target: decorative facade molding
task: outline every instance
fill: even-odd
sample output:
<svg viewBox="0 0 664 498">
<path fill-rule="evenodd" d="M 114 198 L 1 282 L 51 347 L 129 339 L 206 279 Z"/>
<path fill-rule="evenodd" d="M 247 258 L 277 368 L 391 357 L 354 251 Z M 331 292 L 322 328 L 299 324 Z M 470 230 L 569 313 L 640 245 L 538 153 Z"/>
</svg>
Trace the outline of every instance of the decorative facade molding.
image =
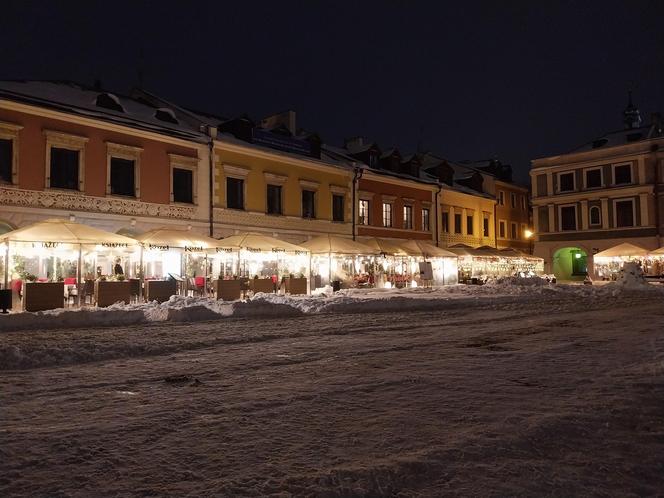
<svg viewBox="0 0 664 498">
<path fill-rule="evenodd" d="M 349 191 L 350 190 L 346 187 L 330 184 L 329 188 L 330 190 L 333 194 L 342 195 L 346 195 Z"/>
<path fill-rule="evenodd" d="M 228 164 L 224 164 L 223 169 L 226 176 L 232 176 L 241 178 L 245 178 L 250 172 L 252 168 L 247 168 Z"/>
<path fill-rule="evenodd" d="M 69 193 L 46 191 L 38 191 L 0 187 L 0 205 L 15 206 L 33 208 L 60 209 L 71 211 L 93 212 L 124 215 L 132 217 L 140 216 L 157 217 L 176 219 L 192 219 L 195 215 L 195 206 L 166 205 L 136 201 L 128 199 L 118 199 L 88 196 L 80 193 Z"/>
<path fill-rule="evenodd" d="M 288 177 L 286 176 L 268 172 L 264 172 L 264 174 L 265 180 L 267 184 L 276 185 L 282 185 L 286 183 L 288 179 Z"/>
<path fill-rule="evenodd" d="M 214 223 L 225 226 L 232 226 L 242 231 L 251 231 L 253 227 L 277 230 L 285 230 L 303 233 L 314 232 L 340 234 L 351 234 L 353 226 L 349 223 L 332 222 L 327 220 L 308 219 L 292 216 L 281 216 L 269 215 L 259 212 L 244 211 L 221 208 L 214 208 Z"/>
<path fill-rule="evenodd" d="M 316 190 L 320 187 L 320 182 L 316 181 L 301 179 L 299 181 L 300 186 L 305 189 Z"/>
</svg>

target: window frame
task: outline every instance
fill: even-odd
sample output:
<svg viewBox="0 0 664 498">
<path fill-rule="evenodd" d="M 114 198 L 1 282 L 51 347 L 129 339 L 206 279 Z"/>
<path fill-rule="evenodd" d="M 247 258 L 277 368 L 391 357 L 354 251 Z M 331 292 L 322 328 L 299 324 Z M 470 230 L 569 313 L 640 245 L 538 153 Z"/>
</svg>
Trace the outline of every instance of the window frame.
<svg viewBox="0 0 664 498">
<path fill-rule="evenodd" d="M 85 151 L 89 138 L 53 130 L 44 130 L 43 133 L 46 139 L 45 170 L 45 189 L 70 192 L 85 192 Z M 51 151 L 53 147 L 78 152 L 78 189 L 65 189 L 57 187 L 51 187 Z"/>
<path fill-rule="evenodd" d="M 246 181 L 246 177 L 240 177 L 235 175 L 231 175 L 227 174 L 225 177 L 225 192 L 226 208 L 241 211 L 246 211 L 246 192 L 247 186 Z M 229 181 L 241 182 L 241 207 L 233 206 L 229 206 Z"/>
<path fill-rule="evenodd" d="M 17 124 L 1 121 L 0 122 L 0 139 L 8 140 L 12 142 L 12 148 L 11 169 L 10 174 L 11 178 L 10 182 L 0 181 L 0 185 L 3 186 L 18 185 L 19 179 L 19 133 L 23 128 L 23 126 Z"/>
<path fill-rule="evenodd" d="M 451 233 L 449 229 L 450 229 L 450 211 L 448 210 L 444 210 L 442 211 L 441 212 L 441 232 L 444 233 Z"/>
<path fill-rule="evenodd" d="M 283 184 L 280 184 L 272 182 L 268 182 L 266 185 L 266 198 L 265 211 L 266 215 L 275 216 L 283 216 L 283 198 L 284 194 L 283 190 Z M 270 212 L 269 208 L 270 206 L 269 200 L 270 198 L 269 193 L 270 187 L 279 188 L 279 208 L 278 212 Z"/>
<path fill-rule="evenodd" d="M 636 201 L 632 198 L 617 198 L 612 200 L 613 206 L 613 228 L 630 228 L 637 227 L 636 206 Z M 632 225 L 618 226 L 617 219 L 618 221 L 617 204 L 620 202 L 630 202 L 632 205 Z"/>
<path fill-rule="evenodd" d="M 489 238 L 490 236 L 490 218 L 486 216 L 483 216 L 482 227 L 482 237 L 485 238 Z"/>
<path fill-rule="evenodd" d="M 507 225 L 505 220 L 499 220 L 498 227 L 499 228 L 498 233 L 498 238 L 502 239 L 506 239 L 507 233 Z"/>
<path fill-rule="evenodd" d="M 557 193 L 569 193 L 577 191 L 576 178 L 576 173 L 573 169 L 572 171 L 566 171 L 557 173 L 556 177 L 557 179 Z M 572 190 L 561 190 L 561 177 L 564 175 L 572 175 Z"/>
<path fill-rule="evenodd" d="M 516 193 L 512 192 L 510 194 L 511 208 L 513 209 L 517 209 L 517 206 Z"/>
<path fill-rule="evenodd" d="M 421 219 L 422 225 L 421 227 L 423 232 L 429 232 L 431 227 L 430 220 L 430 216 L 431 212 L 430 207 L 425 207 L 421 208 Z M 426 219 L 426 224 L 425 222 Z"/>
<path fill-rule="evenodd" d="M 408 230 L 414 230 L 414 208 L 412 204 L 404 204 L 402 211 L 403 216 L 402 219 L 402 228 Z M 410 214 L 409 218 L 406 217 L 407 210 Z"/>
<path fill-rule="evenodd" d="M 331 216 L 332 222 L 337 223 L 344 223 L 346 220 L 345 216 L 346 206 L 346 196 L 345 192 L 341 193 L 337 191 L 331 191 Z M 335 198 L 341 198 L 342 200 L 341 219 L 335 219 Z"/>
<path fill-rule="evenodd" d="M 588 222 L 589 226 L 602 226 L 602 217 L 601 208 L 598 206 L 591 206 L 589 207 L 588 218 Z M 598 220 L 600 220 L 596 223 L 592 223 L 592 214 L 593 210 L 597 210 L 598 214 Z"/>
<path fill-rule="evenodd" d="M 189 156 L 185 156 L 176 154 L 168 154 L 170 161 L 170 203 L 185 206 L 198 206 L 198 158 L 194 158 Z M 173 169 L 190 170 L 192 173 L 192 203 L 180 202 L 174 200 Z"/>
<path fill-rule="evenodd" d="M 510 240 L 519 240 L 518 222 L 510 222 Z"/>
<path fill-rule="evenodd" d="M 453 220 L 453 229 L 454 229 L 453 233 L 457 235 L 459 235 L 463 234 L 463 213 L 459 210 L 460 211 L 455 210 Z M 456 221 L 458 215 L 459 219 L 459 229 L 457 232 L 457 225 Z"/>
<path fill-rule="evenodd" d="M 126 195 L 112 193 L 111 170 L 111 164 L 112 158 L 130 160 L 134 162 L 134 195 L 131 197 L 140 200 L 140 169 L 141 154 L 144 148 L 110 142 L 106 142 L 107 154 L 106 196 L 116 196 L 124 198 L 130 197 Z"/>
<path fill-rule="evenodd" d="M 605 188 L 605 183 L 604 179 L 603 166 L 596 166 L 598 167 L 583 168 L 583 182 L 584 190 L 594 190 L 598 189 Z M 597 171 L 598 169 L 600 172 L 600 185 L 596 187 L 589 187 L 587 180 L 587 173 L 593 171 Z"/>
<path fill-rule="evenodd" d="M 393 202 L 389 202 L 384 200 L 382 202 L 382 226 L 385 228 L 393 228 L 394 221 L 393 210 Z M 386 222 L 386 213 L 389 213 L 389 226 Z M 390 208 L 386 210 L 386 207 Z"/>
<path fill-rule="evenodd" d="M 501 190 L 499 191 L 498 192 L 498 203 L 500 206 L 504 206 L 505 204 L 505 192 Z"/>
<path fill-rule="evenodd" d="M 318 191 L 309 188 L 303 187 L 301 190 L 300 200 L 301 218 L 313 220 L 316 219 L 317 211 L 316 207 L 317 201 L 317 197 Z M 312 209 L 311 216 L 305 216 L 304 207 L 304 195 L 306 191 L 312 194 Z"/>
<path fill-rule="evenodd" d="M 612 186 L 622 186 L 633 185 L 635 184 L 634 173 L 634 166 L 633 162 L 624 162 L 620 163 L 616 163 L 612 164 Z M 616 183 L 616 168 L 623 166 L 629 166 L 630 170 L 630 181 L 625 183 Z"/>
<path fill-rule="evenodd" d="M 474 236 L 474 215 L 472 214 L 468 214 L 467 213 L 465 223 L 466 221 L 466 234 L 469 235 Z"/>
<path fill-rule="evenodd" d="M 564 204 L 558 205 L 558 232 L 573 232 L 579 230 L 578 212 L 578 208 L 575 202 L 571 204 Z M 562 208 L 574 207 L 574 217 L 575 227 L 572 229 L 563 229 Z"/>
<path fill-rule="evenodd" d="M 371 221 L 371 200 L 367 199 L 359 198 L 358 201 L 358 225 L 365 226 L 370 225 Z M 366 203 L 366 217 L 362 215 L 362 209 L 363 203 Z M 366 218 L 366 223 L 364 222 Z"/>
</svg>

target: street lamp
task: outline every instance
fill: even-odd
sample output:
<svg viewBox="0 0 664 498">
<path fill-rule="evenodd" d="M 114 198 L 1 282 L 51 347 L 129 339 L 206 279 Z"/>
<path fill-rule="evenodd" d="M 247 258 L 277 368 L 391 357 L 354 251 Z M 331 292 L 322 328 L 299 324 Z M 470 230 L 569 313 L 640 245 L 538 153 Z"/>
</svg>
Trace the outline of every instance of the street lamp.
<svg viewBox="0 0 664 498">
<path fill-rule="evenodd" d="M 525 229 L 524 234 L 525 238 L 529 241 L 529 252 L 532 256 L 533 252 L 533 240 L 534 232 L 529 229 Z"/>
</svg>

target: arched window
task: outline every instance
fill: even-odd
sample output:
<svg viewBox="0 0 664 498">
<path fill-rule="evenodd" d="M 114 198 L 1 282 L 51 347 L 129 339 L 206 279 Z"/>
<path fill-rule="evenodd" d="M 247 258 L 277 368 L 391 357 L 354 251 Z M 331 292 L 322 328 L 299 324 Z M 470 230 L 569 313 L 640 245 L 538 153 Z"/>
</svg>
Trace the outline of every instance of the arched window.
<svg viewBox="0 0 664 498">
<path fill-rule="evenodd" d="M 590 225 L 600 225 L 601 223 L 601 215 L 600 208 L 596 206 L 592 206 L 589 211 Z"/>
</svg>

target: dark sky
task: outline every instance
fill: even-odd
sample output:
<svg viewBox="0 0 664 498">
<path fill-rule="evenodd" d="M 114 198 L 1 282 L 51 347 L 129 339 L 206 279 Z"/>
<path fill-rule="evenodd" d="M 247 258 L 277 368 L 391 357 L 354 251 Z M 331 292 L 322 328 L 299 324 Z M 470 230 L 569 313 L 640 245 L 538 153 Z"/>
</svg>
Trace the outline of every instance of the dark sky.
<svg viewBox="0 0 664 498">
<path fill-rule="evenodd" d="M 3 0 L 0 16 L 0 79 L 67 79 L 90 83 L 98 76 L 107 88 L 122 93 L 137 83 L 141 46 L 144 52 L 144 87 L 188 107 L 229 116 L 245 112 L 255 118 L 292 107 L 298 112 L 298 125 L 318 132 L 327 143 L 338 144 L 347 136 L 366 135 L 385 147 L 396 144 L 403 153 L 414 151 L 418 144 L 453 160 L 497 157 L 514 165 L 519 179 L 526 179 L 530 159 L 563 152 L 620 126 L 629 87 L 645 119 L 664 105 L 664 1 L 540 2 L 428 2 L 406 1 L 297 2 L 109 1 L 49 1 Z"/>
</svg>

